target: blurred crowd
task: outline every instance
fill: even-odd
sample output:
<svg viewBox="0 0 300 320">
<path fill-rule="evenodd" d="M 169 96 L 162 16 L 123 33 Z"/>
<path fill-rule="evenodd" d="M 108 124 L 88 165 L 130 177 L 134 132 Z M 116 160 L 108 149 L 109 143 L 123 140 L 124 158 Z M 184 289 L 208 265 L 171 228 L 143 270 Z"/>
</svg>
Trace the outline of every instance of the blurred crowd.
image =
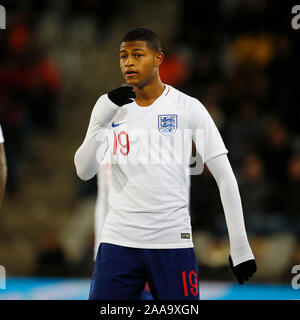
<svg viewBox="0 0 300 320">
<path fill-rule="evenodd" d="M 0 32 L 0 121 L 5 137 L 5 144 L 8 166 L 7 194 L 14 194 L 19 191 L 19 168 L 21 163 L 31 155 L 28 149 L 28 143 L 34 134 L 37 134 L 50 132 L 56 128 L 57 120 L 56 116 L 60 92 L 62 87 L 62 80 L 60 72 L 55 64 L 47 54 L 46 50 L 40 46 L 35 37 L 36 30 L 35 25 L 36 20 L 34 15 L 22 10 L 22 6 L 17 6 L 16 1 L 3 1 L 7 12 L 7 29 Z"/>
</svg>

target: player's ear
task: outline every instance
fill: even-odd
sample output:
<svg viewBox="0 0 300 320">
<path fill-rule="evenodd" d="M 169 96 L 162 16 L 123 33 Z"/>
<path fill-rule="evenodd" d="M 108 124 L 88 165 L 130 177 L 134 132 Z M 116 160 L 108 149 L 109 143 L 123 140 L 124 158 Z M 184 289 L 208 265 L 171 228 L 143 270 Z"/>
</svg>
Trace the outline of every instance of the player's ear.
<svg viewBox="0 0 300 320">
<path fill-rule="evenodd" d="M 163 62 L 164 56 L 163 52 L 158 52 L 160 53 L 155 53 L 154 60 L 154 65 L 158 67 Z"/>
</svg>

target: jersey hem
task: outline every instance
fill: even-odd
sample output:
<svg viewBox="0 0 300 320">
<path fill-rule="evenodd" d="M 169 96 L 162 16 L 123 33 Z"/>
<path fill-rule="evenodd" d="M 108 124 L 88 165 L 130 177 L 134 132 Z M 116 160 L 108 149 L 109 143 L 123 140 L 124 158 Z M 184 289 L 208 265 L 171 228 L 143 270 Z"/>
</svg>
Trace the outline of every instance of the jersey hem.
<svg viewBox="0 0 300 320">
<path fill-rule="evenodd" d="M 122 246 L 135 248 L 144 249 L 168 249 L 187 248 L 192 248 L 194 247 L 193 243 L 188 242 L 190 243 L 174 244 L 173 245 L 167 244 L 154 244 L 156 245 L 150 244 L 152 245 L 139 244 L 131 242 L 126 242 L 120 241 L 110 238 L 103 238 L 105 239 L 101 239 L 100 243 L 104 243 L 102 242 L 114 244 Z"/>
</svg>

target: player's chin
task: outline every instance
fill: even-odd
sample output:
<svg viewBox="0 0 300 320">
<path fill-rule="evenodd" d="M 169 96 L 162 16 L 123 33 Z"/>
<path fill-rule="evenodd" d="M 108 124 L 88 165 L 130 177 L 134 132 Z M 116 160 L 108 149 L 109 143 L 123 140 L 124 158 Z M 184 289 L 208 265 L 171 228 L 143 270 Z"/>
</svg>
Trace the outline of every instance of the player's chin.
<svg viewBox="0 0 300 320">
<path fill-rule="evenodd" d="M 134 86 L 138 86 L 140 82 L 138 79 L 134 79 L 126 78 L 125 76 L 125 80 L 126 84 Z"/>
</svg>

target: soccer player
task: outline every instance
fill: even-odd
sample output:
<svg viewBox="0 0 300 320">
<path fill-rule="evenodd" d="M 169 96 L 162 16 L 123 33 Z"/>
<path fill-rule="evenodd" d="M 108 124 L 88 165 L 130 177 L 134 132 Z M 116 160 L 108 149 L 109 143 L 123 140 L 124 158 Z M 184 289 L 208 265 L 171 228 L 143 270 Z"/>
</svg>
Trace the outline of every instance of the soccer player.
<svg viewBox="0 0 300 320">
<path fill-rule="evenodd" d="M 98 171 L 99 165 L 108 151 L 112 163 L 109 199 L 109 210 L 104 223 L 91 283 L 89 298 L 97 300 L 116 299 L 122 300 L 138 299 L 147 281 L 154 299 L 199 299 L 198 268 L 193 245 L 190 215 L 188 206 L 189 200 L 189 162 L 193 141 L 200 156 L 214 177 L 218 186 L 226 220 L 230 243 L 229 263 L 240 285 L 256 272 L 256 263 L 248 241 L 244 223 L 242 207 L 238 186 L 227 155 L 227 150 L 218 130 L 209 114 L 201 102 L 162 82 L 159 76 L 159 67 L 164 57 L 158 36 L 151 30 L 139 28 L 127 33 L 120 42 L 120 67 L 127 85 L 113 90 L 101 96 L 94 106 L 85 138 L 74 157 L 77 174 L 82 180 L 90 180 Z"/>
<path fill-rule="evenodd" d="M 6 182 L 7 178 L 7 171 L 6 158 L 4 144 L 4 139 L 1 126 L 0 127 L 0 208 L 1 208 L 5 191 Z"/>
</svg>

